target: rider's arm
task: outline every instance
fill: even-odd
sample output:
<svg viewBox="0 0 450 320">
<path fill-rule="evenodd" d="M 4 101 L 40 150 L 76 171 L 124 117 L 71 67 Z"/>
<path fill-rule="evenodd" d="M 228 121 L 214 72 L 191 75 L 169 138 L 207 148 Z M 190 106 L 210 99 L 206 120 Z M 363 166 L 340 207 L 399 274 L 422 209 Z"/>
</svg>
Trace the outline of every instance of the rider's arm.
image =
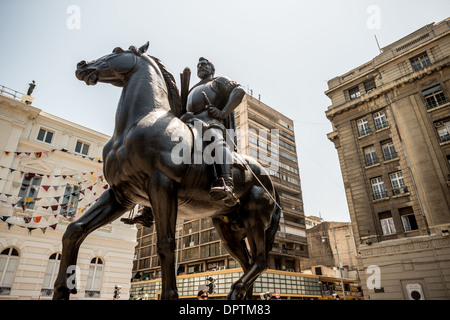
<svg viewBox="0 0 450 320">
<path fill-rule="evenodd" d="M 217 109 L 212 112 L 212 115 L 217 118 L 222 119 L 226 118 L 241 102 L 245 95 L 244 89 L 236 82 L 229 79 L 225 77 L 220 78 L 216 79 L 214 85 L 213 83 L 213 88 L 217 89 L 218 93 L 223 96 L 227 96 L 228 98 L 226 104 L 222 110 Z"/>
</svg>

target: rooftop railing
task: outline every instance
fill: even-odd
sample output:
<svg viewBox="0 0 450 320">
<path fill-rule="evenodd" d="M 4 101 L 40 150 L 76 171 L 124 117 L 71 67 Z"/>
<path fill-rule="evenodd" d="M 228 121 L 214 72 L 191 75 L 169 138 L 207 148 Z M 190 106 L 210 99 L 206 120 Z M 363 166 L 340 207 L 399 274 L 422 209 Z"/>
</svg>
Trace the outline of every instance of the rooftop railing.
<svg viewBox="0 0 450 320">
<path fill-rule="evenodd" d="M 0 85 L 0 94 L 7 95 L 12 97 L 17 100 L 21 100 L 22 96 L 25 95 L 24 93 L 20 92 L 2 85 Z"/>
</svg>

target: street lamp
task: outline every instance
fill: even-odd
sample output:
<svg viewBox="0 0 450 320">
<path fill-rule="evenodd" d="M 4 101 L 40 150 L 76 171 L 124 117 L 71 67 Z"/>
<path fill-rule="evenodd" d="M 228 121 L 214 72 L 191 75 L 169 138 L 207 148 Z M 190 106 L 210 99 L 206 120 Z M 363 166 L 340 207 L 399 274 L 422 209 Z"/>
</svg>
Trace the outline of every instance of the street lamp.
<svg viewBox="0 0 450 320">
<path fill-rule="evenodd" d="M 338 263 L 338 267 L 340 272 L 341 286 L 342 286 L 343 296 L 344 300 L 346 300 L 345 289 L 343 279 L 342 269 L 341 262 L 340 262 L 338 250 L 336 240 L 334 227 L 332 227 L 333 232 L 334 242 L 337 258 Z M 322 236 L 322 242 L 325 242 L 325 239 L 329 239 L 329 237 L 327 236 Z"/>
</svg>

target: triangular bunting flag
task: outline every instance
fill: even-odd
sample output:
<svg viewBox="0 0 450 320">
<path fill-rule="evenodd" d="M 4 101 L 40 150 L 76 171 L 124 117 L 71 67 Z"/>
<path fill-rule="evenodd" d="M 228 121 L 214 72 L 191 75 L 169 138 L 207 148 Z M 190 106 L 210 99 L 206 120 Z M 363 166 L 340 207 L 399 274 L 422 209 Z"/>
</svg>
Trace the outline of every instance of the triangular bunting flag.
<svg viewBox="0 0 450 320">
<path fill-rule="evenodd" d="M 46 192 L 47 192 L 50 187 L 51 186 L 46 185 L 42 185 L 42 186 Z"/>
</svg>

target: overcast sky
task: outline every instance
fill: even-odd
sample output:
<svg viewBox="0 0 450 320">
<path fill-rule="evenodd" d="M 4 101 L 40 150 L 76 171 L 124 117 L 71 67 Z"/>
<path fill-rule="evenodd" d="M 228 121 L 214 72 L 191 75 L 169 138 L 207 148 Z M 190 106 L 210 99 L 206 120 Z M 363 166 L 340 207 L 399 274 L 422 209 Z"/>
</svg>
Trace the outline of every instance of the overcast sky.
<svg viewBox="0 0 450 320">
<path fill-rule="evenodd" d="M 327 81 L 373 59 L 379 52 L 374 34 L 383 47 L 428 24 L 446 19 L 450 12 L 450 0 L 371 0 L 288 1 L 242 0 L 197 0 L 55 1 L 0 0 L 0 85 L 26 93 L 29 81 L 36 80 L 34 106 L 60 117 L 109 135 L 113 132 L 115 110 L 121 89 L 102 83 L 90 87 L 74 78 L 75 64 L 81 60 L 91 60 L 109 53 L 117 46 L 127 48 L 131 45 L 139 46 L 150 40 L 148 53 L 161 59 L 179 83 L 179 74 L 186 66 L 194 70 L 191 83 L 197 82 L 195 71 L 198 58 L 204 56 L 212 60 L 216 68 L 216 75 L 225 75 L 239 82 L 246 89 L 252 89 L 255 97 L 260 94 L 263 102 L 294 120 L 297 148 L 305 211 L 305 215 L 321 215 L 326 221 L 350 221 L 337 152 L 325 135 L 333 130 L 324 114 L 331 102 L 324 93 L 328 88 Z"/>
</svg>

